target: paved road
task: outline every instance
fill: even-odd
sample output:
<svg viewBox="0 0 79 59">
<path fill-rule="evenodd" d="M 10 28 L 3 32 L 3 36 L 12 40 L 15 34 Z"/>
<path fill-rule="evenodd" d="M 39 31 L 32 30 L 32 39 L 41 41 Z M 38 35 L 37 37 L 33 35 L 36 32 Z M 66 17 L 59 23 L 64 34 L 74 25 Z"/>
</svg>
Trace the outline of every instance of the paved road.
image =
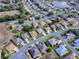
<svg viewBox="0 0 79 59">
<path fill-rule="evenodd" d="M 44 36 L 32 41 L 24 46 L 17 52 L 16 53 L 11 59 L 25 59 L 26 58 L 25 53 L 25 49 L 26 49 L 30 46 L 31 46 L 37 42 L 39 42 L 43 40 L 46 40 L 44 39 L 55 35 L 57 35 L 68 47 L 69 48 L 79 56 L 79 53 L 71 47 L 68 43 L 63 40 L 64 39 L 60 37 L 59 33 L 63 32 L 65 30 L 61 30 L 61 31 L 54 33 L 49 34 L 45 36 Z M 27 9 L 27 8 L 26 7 L 26 9 Z M 40 15 L 41 15 L 41 14 L 40 13 Z M 66 30 L 67 30 L 67 29 L 66 28 Z"/>
<path fill-rule="evenodd" d="M 54 36 L 58 34 L 58 32 L 52 33 L 51 34 L 48 34 L 47 35 L 39 38 L 38 39 L 34 40 L 29 43 L 28 43 L 24 46 L 19 51 L 15 53 L 15 55 L 11 59 L 20 59 L 21 57 L 22 59 L 25 58 L 24 56 L 25 56 L 25 51 L 29 46 L 31 46 L 37 42 L 39 42 L 46 39 L 44 39 L 52 36 Z M 62 31 L 59 31 L 62 32 Z M 23 55 L 24 55 L 24 56 Z M 22 58 L 23 57 L 23 58 Z"/>
<path fill-rule="evenodd" d="M 65 40 L 64 41 L 60 34 L 61 33 L 69 29 L 64 29 L 66 30 L 63 30 L 49 34 L 48 34 L 45 36 L 43 36 L 37 39 L 32 41 L 29 43 L 28 43 L 24 46 L 17 52 L 15 54 L 11 59 L 20 59 L 20 58 L 25 59 L 26 58 L 25 54 L 25 50 L 30 46 L 31 46 L 36 43 L 44 40 L 49 37 L 54 36 L 58 36 L 59 38 L 60 39 L 66 44 L 68 48 L 69 48 L 75 53 L 79 56 L 79 53 L 74 49 L 72 48 L 74 47 L 70 46 Z M 78 28 L 74 28 L 72 29 L 76 29 Z M 22 58 L 22 57 L 23 57 L 24 58 Z"/>
</svg>

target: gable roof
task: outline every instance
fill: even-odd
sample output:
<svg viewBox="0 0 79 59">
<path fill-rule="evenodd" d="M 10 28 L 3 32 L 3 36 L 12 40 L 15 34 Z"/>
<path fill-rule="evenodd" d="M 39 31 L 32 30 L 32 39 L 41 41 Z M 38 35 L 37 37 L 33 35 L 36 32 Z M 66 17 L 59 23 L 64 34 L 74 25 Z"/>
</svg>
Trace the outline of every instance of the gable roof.
<svg viewBox="0 0 79 59">
<path fill-rule="evenodd" d="M 39 34 L 42 33 L 43 30 L 40 28 L 38 28 L 37 31 Z"/>
<path fill-rule="evenodd" d="M 38 49 L 36 48 L 38 47 L 32 47 L 29 51 L 30 54 L 32 58 L 36 58 L 40 53 Z"/>
<path fill-rule="evenodd" d="M 75 47 L 79 47 L 79 39 L 76 39 L 74 45 Z"/>
<path fill-rule="evenodd" d="M 14 44 L 10 42 L 11 43 L 9 43 L 4 47 L 11 53 L 15 51 L 18 51 L 18 49 Z"/>
<path fill-rule="evenodd" d="M 45 51 L 49 48 L 44 44 L 46 43 L 39 43 L 37 46 L 38 49 L 42 52 L 47 52 Z"/>
<path fill-rule="evenodd" d="M 57 44 L 57 40 L 55 39 L 51 39 L 47 42 L 51 43 L 49 44 L 53 46 Z"/>
<path fill-rule="evenodd" d="M 37 37 L 37 32 L 36 31 L 32 31 L 30 32 L 29 32 L 32 37 L 35 38 Z"/>
<path fill-rule="evenodd" d="M 67 52 L 68 54 L 68 52 L 64 45 L 60 45 L 56 50 L 56 51 L 60 57 L 61 56 L 62 56 L 66 54 Z"/>
<path fill-rule="evenodd" d="M 16 38 L 13 40 L 17 45 L 23 43 L 22 39 L 20 38 Z"/>
<path fill-rule="evenodd" d="M 23 39 L 28 39 L 30 36 L 26 33 L 21 35 Z"/>
</svg>

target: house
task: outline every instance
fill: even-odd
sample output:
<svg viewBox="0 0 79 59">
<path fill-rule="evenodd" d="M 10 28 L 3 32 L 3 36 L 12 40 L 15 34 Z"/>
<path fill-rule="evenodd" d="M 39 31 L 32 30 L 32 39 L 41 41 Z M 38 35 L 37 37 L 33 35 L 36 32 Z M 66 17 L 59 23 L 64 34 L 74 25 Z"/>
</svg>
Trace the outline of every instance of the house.
<svg viewBox="0 0 79 59">
<path fill-rule="evenodd" d="M 39 29 L 36 29 L 39 34 L 41 34 L 43 30 L 41 28 L 37 28 Z"/>
<path fill-rule="evenodd" d="M 43 27 L 47 25 L 46 24 L 44 21 L 40 21 L 40 25 Z"/>
<path fill-rule="evenodd" d="M 24 43 L 21 38 L 16 37 L 13 41 L 14 41 L 16 45 L 24 45 Z"/>
<path fill-rule="evenodd" d="M 56 28 L 60 28 L 59 27 L 61 28 L 61 24 L 56 24 Z"/>
<path fill-rule="evenodd" d="M 61 22 L 62 26 L 64 26 L 66 28 L 68 28 L 68 23 L 67 22 L 63 22 L 62 24 Z"/>
<path fill-rule="evenodd" d="M 36 31 L 32 31 L 30 32 L 29 32 L 33 39 L 36 39 L 37 36 L 37 32 Z"/>
<path fill-rule="evenodd" d="M 63 31 L 65 29 L 63 25 L 61 25 L 61 23 L 59 29 L 60 27 Z"/>
<path fill-rule="evenodd" d="M 63 59 L 76 59 L 75 55 L 73 54 L 71 54 L 67 56 Z"/>
<path fill-rule="evenodd" d="M 60 45 L 56 50 L 57 54 L 61 57 L 68 53 L 68 52 L 65 46 L 64 45 Z"/>
<path fill-rule="evenodd" d="M 52 21 L 50 20 L 45 20 L 45 22 L 49 24 L 50 23 L 52 23 Z"/>
<path fill-rule="evenodd" d="M 29 49 L 28 47 L 25 51 L 25 55 L 29 58 L 27 59 L 32 59 L 32 58 L 28 51 Z"/>
<path fill-rule="evenodd" d="M 41 55 L 37 47 L 32 47 L 32 48 L 28 50 L 30 54 L 33 59 L 40 58 L 41 56 Z"/>
<path fill-rule="evenodd" d="M 23 25 L 17 24 L 16 28 L 15 28 L 17 32 L 22 30 L 23 27 L 21 26 Z"/>
<path fill-rule="evenodd" d="M 37 48 L 41 51 L 39 52 L 46 53 L 46 50 L 49 48 L 44 44 L 46 43 L 39 43 L 35 46 L 37 46 Z"/>
<path fill-rule="evenodd" d="M 8 43 L 5 47 L 5 49 L 11 53 L 19 51 L 18 50 L 18 49 L 14 44 L 10 42 L 11 43 Z"/>
<path fill-rule="evenodd" d="M 57 32 L 56 29 L 57 27 L 54 25 L 50 25 L 51 28 L 56 32 Z"/>
<path fill-rule="evenodd" d="M 25 41 L 29 42 L 28 39 L 30 38 L 29 34 L 25 33 L 26 34 L 22 34 L 21 36 Z"/>
<path fill-rule="evenodd" d="M 52 46 L 56 45 L 58 41 L 55 39 L 53 38 L 48 41 L 51 46 Z"/>
<path fill-rule="evenodd" d="M 74 18 L 68 18 L 68 22 L 70 25 L 77 26 L 75 25 L 79 24 L 79 22 Z"/>
<path fill-rule="evenodd" d="M 76 39 L 74 42 L 74 46 L 75 48 L 79 48 L 79 39 Z"/>
<path fill-rule="evenodd" d="M 72 33 L 66 33 L 67 37 L 66 39 L 68 40 L 76 38 L 74 37 L 76 36 Z"/>
<path fill-rule="evenodd" d="M 47 32 L 49 35 L 52 31 L 50 27 L 45 27 L 46 32 Z"/>
<path fill-rule="evenodd" d="M 33 20 L 33 24 L 35 28 L 39 25 L 38 24 L 36 20 Z"/>
<path fill-rule="evenodd" d="M 40 28 L 36 29 L 36 31 L 40 34 L 46 35 L 46 33 Z"/>
</svg>

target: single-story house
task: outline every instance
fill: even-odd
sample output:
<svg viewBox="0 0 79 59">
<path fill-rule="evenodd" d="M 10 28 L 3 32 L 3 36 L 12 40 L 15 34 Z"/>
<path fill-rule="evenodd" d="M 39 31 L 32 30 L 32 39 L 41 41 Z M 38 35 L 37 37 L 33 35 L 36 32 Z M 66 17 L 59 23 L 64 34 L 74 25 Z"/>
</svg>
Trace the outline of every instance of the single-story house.
<svg viewBox="0 0 79 59">
<path fill-rule="evenodd" d="M 68 28 L 68 23 L 67 22 L 63 22 L 62 24 L 61 22 L 62 26 L 64 26 L 66 28 Z"/>
<path fill-rule="evenodd" d="M 71 25 L 76 26 L 78 23 L 79 25 L 79 22 L 74 18 L 68 18 L 68 20 L 69 24 L 73 24 Z"/>
<path fill-rule="evenodd" d="M 46 51 L 48 48 L 45 43 L 40 43 L 36 45 L 37 47 L 40 51 L 41 52 L 46 53 Z"/>
<path fill-rule="evenodd" d="M 51 39 L 48 41 L 51 46 L 52 46 L 56 45 L 58 41 L 57 40 L 52 38 L 53 39 Z"/>
<path fill-rule="evenodd" d="M 52 29 L 56 29 L 57 27 L 54 25 L 50 25 L 50 26 Z"/>
<path fill-rule="evenodd" d="M 8 43 L 5 47 L 5 49 L 11 53 L 19 51 L 18 50 L 18 49 L 14 44 L 10 42 L 11 43 Z"/>
<path fill-rule="evenodd" d="M 29 49 L 28 47 L 25 51 L 25 55 L 26 55 L 28 59 L 32 59 L 32 58 L 28 51 Z"/>
<path fill-rule="evenodd" d="M 45 27 L 46 32 L 47 32 L 49 35 L 52 31 L 50 27 Z"/>
<path fill-rule="evenodd" d="M 52 21 L 50 20 L 45 20 L 46 23 L 52 23 Z"/>
<path fill-rule="evenodd" d="M 69 40 L 72 38 L 74 39 L 75 37 L 76 36 L 72 33 L 66 33 L 67 37 L 66 39 Z"/>
<path fill-rule="evenodd" d="M 34 27 L 36 28 L 38 25 L 37 21 L 35 19 L 33 22 Z"/>
<path fill-rule="evenodd" d="M 79 48 L 79 39 L 76 39 L 74 42 L 74 46 L 75 48 Z"/>
<path fill-rule="evenodd" d="M 39 29 L 36 29 L 39 34 L 41 34 L 43 30 L 41 28 L 37 28 Z"/>
<path fill-rule="evenodd" d="M 71 54 L 67 56 L 63 59 L 76 59 L 75 55 L 73 54 Z"/>
<path fill-rule="evenodd" d="M 40 21 L 40 24 L 42 27 L 47 25 L 44 21 Z"/>
<path fill-rule="evenodd" d="M 64 45 L 60 45 L 56 50 L 56 53 L 61 57 L 68 53 L 68 51 Z"/>
<path fill-rule="evenodd" d="M 32 47 L 32 48 L 28 50 L 32 58 L 34 59 L 41 56 L 41 55 L 37 47 Z"/>
<path fill-rule="evenodd" d="M 39 28 L 35 31 L 37 31 L 37 33 L 45 35 L 47 34 L 42 30 L 44 29 Z"/>
<path fill-rule="evenodd" d="M 33 39 L 36 39 L 37 36 L 37 32 L 36 31 L 32 31 L 30 32 L 29 32 Z"/>
<path fill-rule="evenodd" d="M 24 39 L 26 39 L 30 38 L 30 35 L 26 33 L 24 34 L 23 34 L 20 36 Z"/>
<path fill-rule="evenodd" d="M 25 41 L 30 42 L 28 40 L 30 37 L 30 35 L 26 33 L 24 34 L 21 35 L 21 36 Z"/>
<path fill-rule="evenodd" d="M 17 32 L 22 30 L 23 27 L 21 26 L 23 25 L 17 24 L 16 28 L 15 28 Z"/>
<path fill-rule="evenodd" d="M 16 43 L 14 44 L 20 45 L 24 45 L 24 43 L 21 38 L 17 38 L 17 36 L 13 41 Z"/>
</svg>

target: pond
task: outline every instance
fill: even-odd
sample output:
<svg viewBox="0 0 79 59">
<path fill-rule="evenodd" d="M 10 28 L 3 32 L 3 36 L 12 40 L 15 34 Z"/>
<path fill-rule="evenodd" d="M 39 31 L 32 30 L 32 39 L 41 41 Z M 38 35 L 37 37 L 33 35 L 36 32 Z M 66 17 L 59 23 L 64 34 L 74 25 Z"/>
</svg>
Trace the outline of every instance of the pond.
<svg viewBox="0 0 79 59">
<path fill-rule="evenodd" d="M 65 2 L 55 1 L 51 3 L 53 4 L 52 5 L 55 7 L 60 8 L 65 8 L 70 6 L 66 3 L 68 2 Z"/>
</svg>

